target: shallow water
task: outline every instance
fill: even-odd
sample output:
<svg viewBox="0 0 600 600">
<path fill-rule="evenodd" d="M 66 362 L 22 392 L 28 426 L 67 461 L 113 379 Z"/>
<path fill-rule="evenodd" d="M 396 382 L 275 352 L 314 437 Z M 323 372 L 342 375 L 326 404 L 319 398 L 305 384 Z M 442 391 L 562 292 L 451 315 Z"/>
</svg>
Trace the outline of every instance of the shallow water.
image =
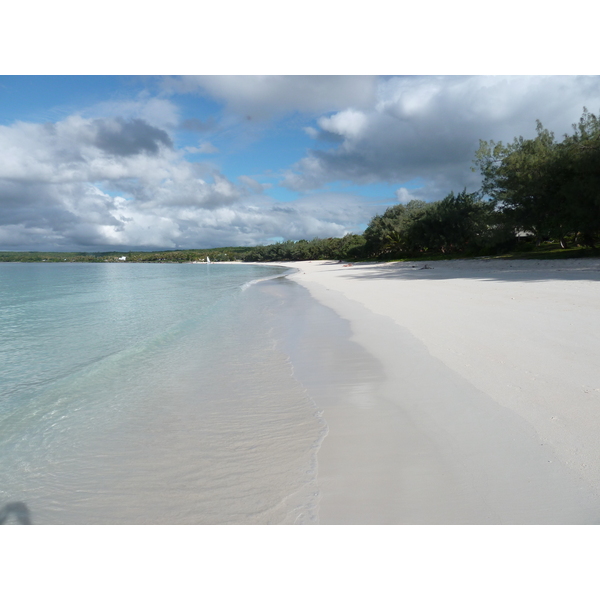
<svg viewBox="0 0 600 600">
<path fill-rule="evenodd" d="M 33 523 L 310 523 L 318 520 L 317 452 L 327 427 L 305 388 L 296 380 L 275 319 L 281 319 L 281 297 L 268 291 L 281 284 L 281 279 L 249 286 L 248 282 L 284 273 L 281 267 L 244 265 L 1 264 L 0 269 L 0 359 L 2 363 L 0 399 L 0 507 L 17 502 L 25 503 Z M 304 302 L 314 302 L 304 293 Z"/>
</svg>

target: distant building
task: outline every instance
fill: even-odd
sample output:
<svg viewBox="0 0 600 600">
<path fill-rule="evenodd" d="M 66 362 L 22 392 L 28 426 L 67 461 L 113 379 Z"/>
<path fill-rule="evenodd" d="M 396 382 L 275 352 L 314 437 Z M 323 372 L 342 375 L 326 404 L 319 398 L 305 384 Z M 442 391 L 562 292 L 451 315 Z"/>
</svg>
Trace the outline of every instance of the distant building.
<svg viewBox="0 0 600 600">
<path fill-rule="evenodd" d="M 118 260 L 121 261 L 126 261 L 127 259 L 127 257 L 125 256 L 121 256 L 123 257 L 119 257 Z"/>
</svg>

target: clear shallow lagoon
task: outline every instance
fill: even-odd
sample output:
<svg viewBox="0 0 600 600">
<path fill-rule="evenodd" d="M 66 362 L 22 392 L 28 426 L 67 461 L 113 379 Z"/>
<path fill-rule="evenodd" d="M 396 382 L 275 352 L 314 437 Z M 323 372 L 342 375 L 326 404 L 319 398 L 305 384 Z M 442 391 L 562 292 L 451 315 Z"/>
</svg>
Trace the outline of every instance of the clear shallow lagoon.
<svg viewBox="0 0 600 600">
<path fill-rule="evenodd" d="M 246 285 L 251 281 L 284 274 L 284 267 L 248 265 L 40 264 L 0 264 L 0 509 L 8 503 L 25 502 L 33 523 L 309 523 L 317 520 L 316 454 L 327 427 L 307 392 L 294 377 L 291 363 L 275 333 L 281 326 L 282 290 L 297 284 Z"/>
</svg>

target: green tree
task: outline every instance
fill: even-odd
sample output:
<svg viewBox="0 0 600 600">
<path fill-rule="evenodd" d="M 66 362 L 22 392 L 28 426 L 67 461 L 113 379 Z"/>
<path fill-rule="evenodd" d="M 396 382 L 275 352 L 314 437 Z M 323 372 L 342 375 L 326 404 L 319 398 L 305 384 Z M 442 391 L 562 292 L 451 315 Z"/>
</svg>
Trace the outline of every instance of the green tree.
<svg viewBox="0 0 600 600">
<path fill-rule="evenodd" d="M 418 250 L 411 235 L 411 226 L 427 211 L 427 203 L 419 200 L 412 200 L 406 204 L 398 204 L 388 208 L 381 216 L 375 216 L 370 222 L 364 233 L 365 243 L 365 252 L 367 256 L 380 256 L 385 255 L 396 256 L 406 252 L 413 252 Z"/>
<path fill-rule="evenodd" d="M 565 136 L 565 140 L 561 144 L 556 169 L 562 176 L 560 198 L 568 209 L 571 227 L 574 234 L 586 245 L 594 247 L 600 237 L 600 119 L 586 110 L 585 106 L 579 123 L 573 125 L 573 135 Z"/>
<path fill-rule="evenodd" d="M 533 139 L 515 138 L 512 144 L 481 141 L 474 162 L 479 168 L 483 177 L 482 192 L 489 195 L 504 217 L 506 223 L 517 229 L 531 231 L 536 237 L 538 244 L 544 239 L 556 239 L 565 248 L 569 235 L 587 245 L 594 246 L 600 236 L 600 120 L 584 108 L 580 122 L 573 125 L 573 135 L 566 135 L 562 142 L 557 142 L 553 134 L 537 122 L 537 136 Z"/>
<path fill-rule="evenodd" d="M 559 201 L 560 174 L 555 171 L 558 149 L 553 133 L 544 128 L 538 120 L 536 138 L 529 140 L 519 137 L 509 144 L 481 141 L 474 161 L 483 175 L 482 192 L 488 194 L 514 228 L 532 231 L 539 242 L 553 233 L 563 237 L 568 228 L 566 211 Z"/>
</svg>

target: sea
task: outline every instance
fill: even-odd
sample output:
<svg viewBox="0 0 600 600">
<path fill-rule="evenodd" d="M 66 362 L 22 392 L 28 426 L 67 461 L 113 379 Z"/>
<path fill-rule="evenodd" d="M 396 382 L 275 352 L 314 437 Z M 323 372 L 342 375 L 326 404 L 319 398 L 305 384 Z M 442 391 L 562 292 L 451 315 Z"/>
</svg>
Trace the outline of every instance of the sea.
<svg viewBox="0 0 600 600">
<path fill-rule="evenodd" d="M 305 524 L 318 523 L 318 451 L 328 428 L 315 398 L 299 378 L 293 361 L 307 372 L 316 365 L 306 333 L 328 337 L 324 323 L 334 323 L 304 288 L 285 277 L 293 271 L 282 266 L 242 264 L 188 264 L 66 263 L 0 263 L 0 521 L 40 524 Z M 347 338 L 349 334 L 339 322 L 329 337 Z"/>
</svg>

